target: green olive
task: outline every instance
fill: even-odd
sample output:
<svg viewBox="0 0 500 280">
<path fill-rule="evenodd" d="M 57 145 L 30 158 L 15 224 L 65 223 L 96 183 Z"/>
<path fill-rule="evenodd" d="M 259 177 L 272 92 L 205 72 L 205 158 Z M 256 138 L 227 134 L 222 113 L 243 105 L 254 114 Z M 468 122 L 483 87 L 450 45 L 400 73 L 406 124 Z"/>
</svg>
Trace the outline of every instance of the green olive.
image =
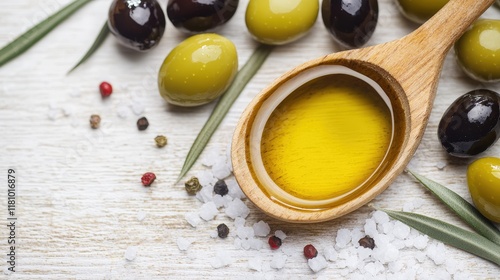
<svg viewBox="0 0 500 280">
<path fill-rule="evenodd" d="M 168 102 L 175 105 L 186 106 L 198 106 L 212 101 L 218 97 L 226 90 L 233 80 L 238 69 L 238 59 L 236 49 L 233 43 L 228 39 L 220 35 L 207 33 L 193 36 L 188 38 L 175 47 L 168 55 L 165 59 L 159 71 L 158 82 L 159 90 L 162 97 Z"/>
<path fill-rule="evenodd" d="M 423 23 L 429 19 L 443 7 L 449 0 L 397 0 L 398 5 L 403 14 L 409 19 L 417 23 Z"/>
<path fill-rule="evenodd" d="M 467 178 L 469 190 L 475 206 L 484 216 L 494 222 L 500 223 L 500 158 L 488 157 L 486 158 L 482 158 L 469 165 L 467 172 Z"/>
<path fill-rule="evenodd" d="M 472 78 L 482 82 L 493 82 L 500 81 L 500 20 L 483 19 L 476 22 L 470 28 L 455 44 L 455 52 L 459 63 L 466 73 Z"/>
<path fill-rule="evenodd" d="M 319 4 L 318 0 L 250 0 L 247 7 L 245 19 L 247 28 L 251 34 L 256 40 L 265 44 L 278 45 L 289 43 L 302 37 L 311 29 L 315 22 L 319 11 Z"/>
</svg>

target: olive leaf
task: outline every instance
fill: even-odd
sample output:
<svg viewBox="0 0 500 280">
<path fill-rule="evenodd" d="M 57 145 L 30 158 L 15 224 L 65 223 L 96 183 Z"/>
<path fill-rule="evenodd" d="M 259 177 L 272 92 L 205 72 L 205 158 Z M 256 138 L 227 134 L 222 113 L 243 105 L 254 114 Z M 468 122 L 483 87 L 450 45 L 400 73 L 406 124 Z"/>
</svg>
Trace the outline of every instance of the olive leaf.
<svg viewBox="0 0 500 280">
<path fill-rule="evenodd" d="M 189 171 L 203 150 L 213 134 L 235 101 L 246 85 L 262 65 L 272 50 L 272 46 L 261 44 L 253 53 L 244 66 L 240 69 L 231 85 L 219 100 L 209 118 L 199 133 L 191 147 L 186 158 L 177 181 L 178 182 Z"/>
<path fill-rule="evenodd" d="M 75 0 L 75 1 L 66 6 L 51 16 L 36 25 L 7 45 L 0 50 L 0 66 L 1 66 L 26 51 L 41 39 L 59 24 L 66 19 L 80 8 L 92 0 Z"/>
<path fill-rule="evenodd" d="M 75 66 L 69 70 L 67 74 L 69 74 L 88 59 L 102 44 L 105 40 L 110 32 L 108 25 L 106 21 L 102 27 L 98 35 L 95 40 L 91 46 L 85 54 Z"/>
<path fill-rule="evenodd" d="M 486 238 L 500 246 L 500 231 L 487 219 L 472 205 L 456 193 L 438 183 L 424 177 L 409 170 L 407 171 L 413 176 L 425 187 L 430 191 L 459 216 L 464 221 L 469 225 L 477 232 Z"/>
<path fill-rule="evenodd" d="M 478 256 L 482 258 L 490 261 L 500 266 L 500 246 L 492 242 L 486 238 L 476 233 L 468 231 L 454 225 L 432 218 L 419 214 L 382 209 L 378 210 L 385 212 L 392 218 L 400 221 L 431 237 L 444 243 Z"/>
</svg>

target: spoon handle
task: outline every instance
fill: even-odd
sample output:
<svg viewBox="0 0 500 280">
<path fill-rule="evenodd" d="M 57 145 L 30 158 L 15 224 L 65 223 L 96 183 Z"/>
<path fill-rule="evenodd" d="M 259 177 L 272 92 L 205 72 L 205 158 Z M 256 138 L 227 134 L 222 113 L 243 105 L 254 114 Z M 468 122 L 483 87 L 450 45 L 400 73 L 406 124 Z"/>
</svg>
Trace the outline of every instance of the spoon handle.
<svg viewBox="0 0 500 280">
<path fill-rule="evenodd" d="M 440 11 L 409 36 L 410 41 L 416 40 L 420 40 L 420 46 L 423 47 L 422 51 L 432 53 L 440 52 L 440 56 L 445 56 L 450 48 L 473 22 L 489 7 L 496 1 L 494 0 L 450 0 Z M 424 41 L 429 43 L 422 43 Z"/>
</svg>

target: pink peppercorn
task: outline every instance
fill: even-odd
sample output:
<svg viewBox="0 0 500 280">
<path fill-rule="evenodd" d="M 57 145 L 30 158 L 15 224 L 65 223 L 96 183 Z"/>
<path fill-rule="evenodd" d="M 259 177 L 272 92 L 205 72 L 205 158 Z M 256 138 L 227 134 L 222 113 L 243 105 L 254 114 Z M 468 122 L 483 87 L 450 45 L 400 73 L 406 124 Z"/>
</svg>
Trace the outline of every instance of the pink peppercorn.
<svg viewBox="0 0 500 280">
<path fill-rule="evenodd" d="M 99 86 L 99 88 L 101 95 L 103 98 L 108 97 L 112 94 L 113 90 L 111 84 L 110 84 L 107 82 L 102 82 Z"/>
<path fill-rule="evenodd" d="M 318 254 L 317 250 L 316 249 L 313 245 L 309 244 L 304 247 L 304 255 L 307 259 L 311 259 L 316 257 Z"/>
<path fill-rule="evenodd" d="M 271 249 L 275 250 L 279 248 L 282 244 L 282 240 L 274 235 L 269 237 L 268 242 L 271 248 Z"/>
<path fill-rule="evenodd" d="M 144 173 L 141 179 L 141 183 L 142 181 L 143 186 L 148 187 L 153 183 L 156 178 L 156 176 L 155 174 L 151 172 Z"/>
</svg>

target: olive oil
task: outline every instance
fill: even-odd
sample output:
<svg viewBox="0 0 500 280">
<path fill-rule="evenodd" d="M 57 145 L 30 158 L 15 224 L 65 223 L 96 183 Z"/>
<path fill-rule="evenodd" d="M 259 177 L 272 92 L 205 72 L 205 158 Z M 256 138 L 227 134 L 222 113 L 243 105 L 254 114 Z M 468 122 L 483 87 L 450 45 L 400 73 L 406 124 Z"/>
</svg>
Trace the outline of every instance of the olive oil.
<svg viewBox="0 0 500 280">
<path fill-rule="evenodd" d="M 261 142 L 261 154 L 264 167 L 271 180 L 286 193 L 300 200 L 317 201 L 334 199 L 350 192 L 362 185 L 377 169 L 387 153 L 392 137 L 392 114 L 387 104 L 377 91 L 366 82 L 353 76 L 341 74 L 333 74 L 317 78 L 299 87 L 283 100 L 273 112 L 265 125 Z"/>
</svg>

